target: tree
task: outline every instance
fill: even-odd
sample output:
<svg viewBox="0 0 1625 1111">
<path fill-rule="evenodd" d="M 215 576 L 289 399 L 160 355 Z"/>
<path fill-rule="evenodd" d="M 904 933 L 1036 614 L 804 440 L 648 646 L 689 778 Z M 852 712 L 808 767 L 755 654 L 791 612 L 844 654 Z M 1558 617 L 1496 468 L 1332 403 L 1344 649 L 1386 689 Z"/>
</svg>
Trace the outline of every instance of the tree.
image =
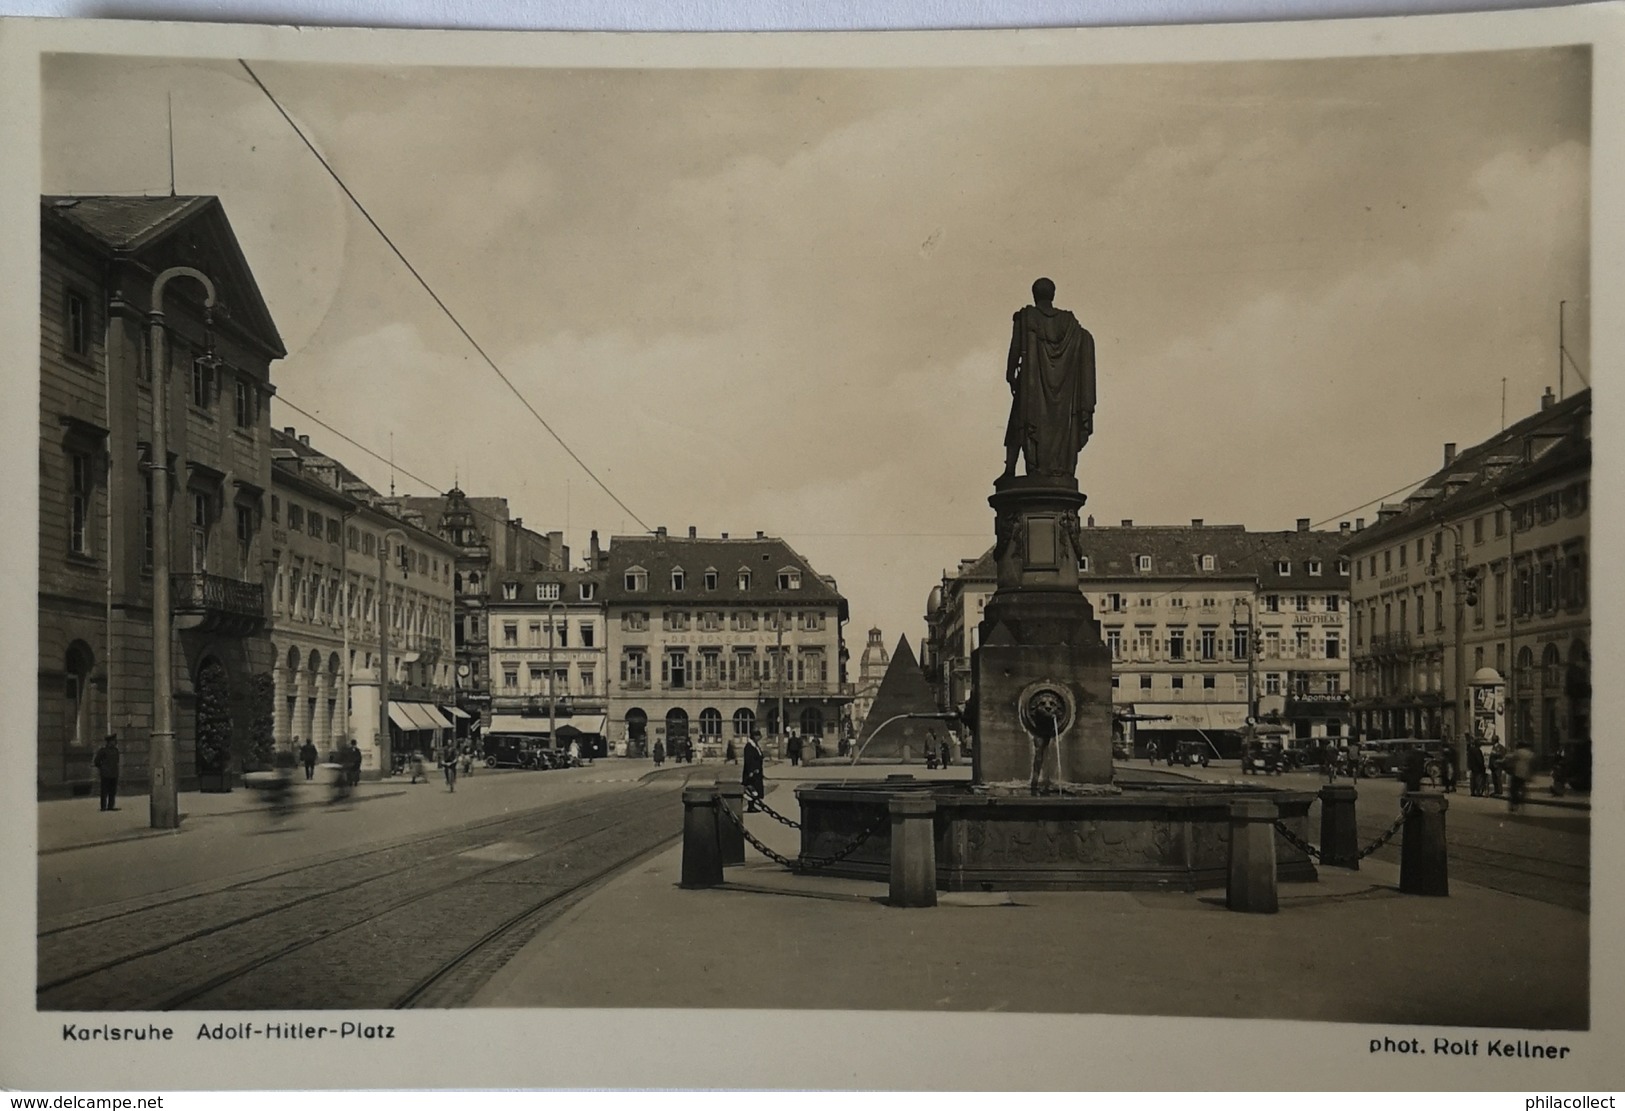
<svg viewBox="0 0 1625 1111">
<path fill-rule="evenodd" d="M 276 758 L 274 729 L 275 711 L 275 679 L 267 673 L 254 676 L 252 684 L 251 724 L 242 749 L 238 754 L 245 769 L 250 767 L 264 769 L 272 767 Z"/>
<path fill-rule="evenodd" d="M 228 681 L 224 666 L 212 659 L 202 665 L 196 684 L 196 756 L 199 777 L 212 776 L 217 778 L 216 791 L 229 791 L 229 768 L 233 731 L 230 713 Z"/>
</svg>

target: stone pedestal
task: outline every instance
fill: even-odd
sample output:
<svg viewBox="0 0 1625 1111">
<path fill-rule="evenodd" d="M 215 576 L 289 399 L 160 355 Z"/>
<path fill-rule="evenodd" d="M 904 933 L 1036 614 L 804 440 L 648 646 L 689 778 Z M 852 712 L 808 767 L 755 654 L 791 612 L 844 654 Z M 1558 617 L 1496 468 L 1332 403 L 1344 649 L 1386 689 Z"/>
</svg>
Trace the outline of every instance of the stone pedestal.
<svg viewBox="0 0 1625 1111">
<path fill-rule="evenodd" d="M 722 804 L 715 787 L 690 787 L 683 788 L 684 821 L 680 887 L 685 888 L 702 888 L 718 886 L 724 882 L 719 824 L 726 821 L 717 811 Z"/>
<path fill-rule="evenodd" d="M 1358 828 L 1356 822 L 1356 807 L 1357 791 L 1353 787 L 1329 785 L 1319 790 L 1321 808 L 1320 843 L 1322 864 L 1359 870 Z"/>
<path fill-rule="evenodd" d="M 1277 877 L 1274 824 L 1280 809 L 1274 801 L 1262 799 L 1241 799 L 1230 802 L 1230 843 L 1227 906 L 1232 911 L 1255 913 L 1276 913 L 1278 909 Z"/>
<path fill-rule="evenodd" d="M 936 799 L 924 794 L 893 795 L 888 802 L 891 832 L 891 861 L 889 883 L 889 904 L 898 907 L 932 907 L 937 905 L 935 835 Z"/>
<path fill-rule="evenodd" d="M 1071 479 L 1026 477 L 1001 478 L 989 500 L 995 511 L 997 589 L 984 610 L 979 647 L 973 655 L 972 669 L 976 695 L 973 781 L 983 785 L 1038 788 L 1111 783 L 1111 658 L 1090 605 L 1079 592 L 1078 562 L 1081 544 L 1078 511 L 1086 501 Z"/>
<path fill-rule="evenodd" d="M 1407 792 L 1403 797 L 1409 804 L 1402 829 L 1400 890 L 1404 893 L 1433 896 L 1448 896 L 1448 857 L 1446 841 L 1445 813 L 1449 804 L 1443 795 Z"/>
</svg>

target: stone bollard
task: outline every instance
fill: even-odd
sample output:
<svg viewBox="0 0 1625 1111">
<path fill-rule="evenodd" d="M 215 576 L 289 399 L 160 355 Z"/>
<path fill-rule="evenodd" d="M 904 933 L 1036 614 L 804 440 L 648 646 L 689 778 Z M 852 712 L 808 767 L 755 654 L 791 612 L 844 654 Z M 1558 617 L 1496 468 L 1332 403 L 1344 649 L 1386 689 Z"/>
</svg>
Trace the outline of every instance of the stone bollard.
<svg viewBox="0 0 1625 1111">
<path fill-rule="evenodd" d="M 745 860 L 745 841 L 742 827 L 744 804 L 744 785 L 737 780 L 730 780 L 719 774 L 716 788 L 719 806 L 725 807 L 734 817 L 731 821 L 726 814 L 718 812 L 721 862 L 724 866 L 744 864 Z"/>
<path fill-rule="evenodd" d="M 699 787 L 689 786 L 683 789 L 682 796 L 684 807 L 683 848 L 680 887 L 685 888 L 705 888 L 721 885 L 724 881 L 719 823 L 724 821 L 717 809 L 722 803 L 714 786 Z"/>
<path fill-rule="evenodd" d="M 1318 791 L 1321 806 L 1320 844 L 1322 856 L 1321 864 L 1359 870 L 1359 850 L 1356 817 L 1357 790 L 1351 786 L 1327 785 Z"/>
<path fill-rule="evenodd" d="M 1233 911 L 1252 913 L 1274 913 L 1278 911 L 1277 875 L 1274 822 L 1278 819 L 1279 806 L 1270 799 L 1233 799 L 1230 804 L 1230 839 L 1227 908 Z"/>
<path fill-rule="evenodd" d="M 888 800 L 891 832 L 890 888 L 889 904 L 898 907 L 931 907 L 937 905 L 935 844 L 934 835 L 935 799 L 928 795 L 905 794 L 893 796 Z"/>
<path fill-rule="evenodd" d="M 1448 802 L 1442 794 L 1406 792 L 1402 797 L 1410 804 L 1406 812 L 1402 829 L 1400 890 L 1404 893 L 1431 896 L 1448 896 L 1448 861 L 1445 814 Z"/>
</svg>

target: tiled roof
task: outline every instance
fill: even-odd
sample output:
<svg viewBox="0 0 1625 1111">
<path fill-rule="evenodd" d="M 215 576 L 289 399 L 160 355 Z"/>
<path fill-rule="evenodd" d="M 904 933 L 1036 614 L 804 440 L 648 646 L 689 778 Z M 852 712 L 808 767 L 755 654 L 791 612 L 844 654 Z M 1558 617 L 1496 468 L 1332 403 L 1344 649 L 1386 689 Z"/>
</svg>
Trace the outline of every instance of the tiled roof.
<svg viewBox="0 0 1625 1111">
<path fill-rule="evenodd" d="M 1351 535 L 1344 547 L 1350 550 L 1365 550 L 1413 533 L 1417 528 L 1467 512 L 1497 499 L 1502 493 L 1554 475 L 1590 468 L 1591 448 L 1589 425 L 1592 394 L 1589 388 L 1522 419 L 1496 435 L 1457 454 L 1454 460 L 1423 481 L 1414 493 L 1398 506 L 1398 514 Z"/>
<path fill-rule="evenodd" d="M 380 497 L 379 493 L 352 471 L 337 460 L 299 440 L 296 434 L 290 434 L 282 429 L 272 428 L 271 433 L 271 446 L 273 451 L 280 449 L 292 452 L 303 460 L 310 460 L 323 463 L 334 468 L 344 492 L 368 501 Z"/>
<path fill-rule="evenodd" d="M 1173 577 L 1222 580 L 1257 577 L 1262 588 L 1321 588 L 1347 585 L 1347 575 L 1338 575 L 1339 552 L 1348 534 L 1307 530 L 1275 531 L 1250 531 L 1238 526 L 1127 526 L 1085 527 L 1081 533 L 1083 553 L 1089 560 L 1088 570 L 1080 573 L 1084 581 L 1143 578 L 1152 579 Z M 1150 556 L 1150 570 L 1139 571 L 1140 556 Z M 1320 573 L 1314 576 L 1308 571 L 1312 562 L 1320 563 Z M 1211 569 L 1203 570 L 1203 556 L 1213 556 Z"/>
<path fill-rule="evenodd" d="M 535 589 L 536 584 L 556 584 L 561 586 L 561 602 L 581 602 L 580 596 L 576 588 L 583 583 L 599 585 L 598 597 L 594 601 L 601 599 L 605 573 L 601 571 L 581 570 L 535 570 L 506 572 L 494 571 L 490 573 L 489 601 L 495 605 L 503 602 L 503 587 L 508 584 L 518 584 L 518 602 L 536 603 Z"/>
<path fill-rule="evenodd" d="M 606 554 L 606 598 L 610 604 L 644 603 L 701 605 L 705 603 L 781 605 L 838 603 L 842 598 L 786 541 L 770 537 L 739 539 L 625 536 L 613 538 Z M 635 567 L 647 572 L 647 590 L 635 592 L 625 590 L 624 574 Z M 778 571 L 788 568 L 801 572 L 801 588 L 780 590 L 777 584 Z M 706 591 L 702 574 L 708 569 L 718 572 L 718 589 Z M 684 571 L 685 590 L 672 590 L 671 572 L 676 569 Z M 742 568 L 751 572 L 749 589 L 741 591 L 736 576 Z"/>
<path fill-rule="evenodd" d="M 113 248 L 125 250 L 135 249 L 209 204 L 215 198 L 204 196 L 170 197 L 122 196 L 42 196 L 42 206 L 49 212 Z"/>
</svg>

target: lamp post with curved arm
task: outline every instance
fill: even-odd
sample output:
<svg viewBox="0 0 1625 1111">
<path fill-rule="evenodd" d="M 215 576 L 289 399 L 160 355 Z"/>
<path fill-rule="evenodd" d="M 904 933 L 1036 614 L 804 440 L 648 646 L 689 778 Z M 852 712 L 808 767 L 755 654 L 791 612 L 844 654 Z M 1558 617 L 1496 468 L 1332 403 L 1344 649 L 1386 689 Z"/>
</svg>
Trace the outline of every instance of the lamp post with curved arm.
<svg viewBox="0 0 1625 1111">
<path fill-rule="evenodd" d="M 550 599 L 546 608 L 548 623 L 547 651 L 548 675 L 549 727 L 548 743 L 555 750 L 559 748 L 556 735 L 556 710 L 554 653 L 558 632 L 553 615 L 556 608 L 565 614 L 566 627 L 569 614 L 562 599 Z"/>
<path fill-rule="evenodd" d="M 393 765 L 390 733 L 389 698 L 389 628 L 390 610 L 387 586 L 387 562 L 389 543 L 391 536 L 399 536 L 403 546 L 402 569 L 403 581 L 407 574 L 404 543 L 408 536 L 402 529 L 393 527 L 385 530 L 379 538 L 379 612 L 378 616 L 380 653 L 379 676 L 379 726 L 378 745 L 380 774 L 386 774 Z"/>
<path fill-rule="evenodd" d="M 185 276 L 202 284 L 205 294 L 206 327 L 212 324 L 212 310 L 216 303 L 216 289 L 210 278 L 195 268 L 180 266 L 162 270 L 153 284 L 147 317 L 149 350 L 153 381 L 153 433 L 149 466 L 153 484 L 153 579 L 154 703 L 149 745 L 150 778 L 149 826 L 156 829 L 174 829 L 179 827 L 173 706 L 172 639 L 168 434 L 169 408 L 168 377 L 168 339 L 162 302 L 168 282 Z"/>
</svg>

